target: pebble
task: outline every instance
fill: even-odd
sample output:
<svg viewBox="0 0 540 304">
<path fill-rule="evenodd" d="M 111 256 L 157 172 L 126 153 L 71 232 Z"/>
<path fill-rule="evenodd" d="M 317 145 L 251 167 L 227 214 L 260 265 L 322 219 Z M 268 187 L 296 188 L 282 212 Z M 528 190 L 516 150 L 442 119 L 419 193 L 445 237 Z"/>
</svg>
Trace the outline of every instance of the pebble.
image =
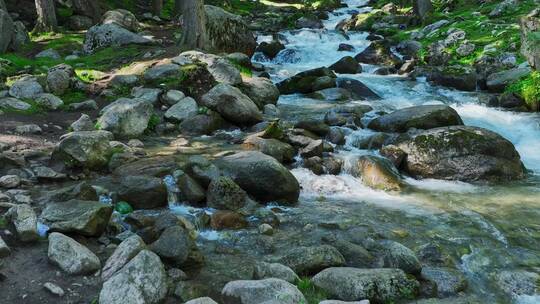
<svg viewBox="0 0 540 304">
<path fill-rule="evenodd" d="M 258 228 L 260 233 L 264 235 L 273 235 L 274 231 L 273 227 L 271 225 L 264 223 L 265 224 L 261 224 Z"/>
<path fill-rule="evenodd" d="M 51 293 L 60 297 L 64 296 L 65 293 L 63 289 L 59 286 L 55 284 L 50 282 L 47 282 L 43 284 L 44 288 L 48 290 Z"/>
</svg>

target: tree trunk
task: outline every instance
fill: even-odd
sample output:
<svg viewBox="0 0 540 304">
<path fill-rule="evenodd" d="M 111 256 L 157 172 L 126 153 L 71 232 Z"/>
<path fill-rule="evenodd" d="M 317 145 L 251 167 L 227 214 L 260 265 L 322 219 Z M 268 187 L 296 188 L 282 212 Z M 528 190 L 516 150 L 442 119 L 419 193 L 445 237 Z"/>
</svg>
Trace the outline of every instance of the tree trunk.
<svg viewBox="0 0 540 304">
<path fill-rule="evenodd" d="M 161 14 L 163 7 L 163 0 L 152 0 L 152 10 L 153 14 L 157 16 L 161 16 Z"/>
<path fill-rule="evenodd" d="M 57 29 L 57 22 L 55 8 L 53 0 L 35 0 L 36 9 L 37 13 L 37 19 L 36 24 L 34 28 L 34 32 L 38 33 L 45 32 L 55 32 Z"/>
<path fill-rule="evenodd" d="M 182 3 L 183 28 L 182 39 L 182 45 L 189 49 L 204 49 L 206 42 L 206 18 L 204 8 L 204 0 L 184 0 Z"/>
<path fill-rule="evenodd" d="M 72 0 L 74 12 L 78 15 L 81 15 L 89 17 L 96 23 L 100 21 L 101 15 L 101 11 L 99 6 L 98 1 L 92 0 Z"/>
<path fill-rule="evenodd" d="M 5 11 L 6 13 L 7 11 L 7 7 L 4 1 L 5 0 L 0 0 L 0 9 Z"/>
<path fill-rule="evenodd" d="M 173 15 L 176 17 L 181 15 L 182 11 L 182 0 L 175 0 L 174 4 L 174 8 Z"/>
</svg>

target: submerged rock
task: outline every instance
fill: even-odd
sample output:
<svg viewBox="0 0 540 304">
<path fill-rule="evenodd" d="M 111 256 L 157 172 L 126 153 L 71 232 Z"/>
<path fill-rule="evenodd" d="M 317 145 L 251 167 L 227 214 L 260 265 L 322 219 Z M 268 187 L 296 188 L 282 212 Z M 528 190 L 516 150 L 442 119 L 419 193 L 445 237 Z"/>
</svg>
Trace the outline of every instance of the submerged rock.
<svg viewBox="0 0 540 304">
<path fill-rule="evenodd" d="M 363 183 L 368 186 L 377 189 L 389 191 L 398 191 L 402 189 L 404 184 L 399 173 L 392 163 L 387 159 L 375 156 L 362 156 L 357 161 L 352 173 L 356 176 L 361 177 Z"/>
<path fill-rule="evenodd" d="M 384 268 L 380 269 L 366 269 L 343 267 L 336 267 L 326 269 L 314 276 L 312 280 L 316 286 L 325 290 L 328 294 L 341 300 L 350 301 L 357 301 L 367 299 L 376 303 L 384 303 L 399 300 L 406 298 L 413 298 L 418 291 L 419 285 L 417 281 L 413 279 L 409 279 L 403 271 L 399 269 Z"/>
<path fill-rule="evenodd" d="M 407 154 L 402 165 L 405 172 L 415 177 L 468 181 L 504 181 L 520 179 L 524 177 L 526 173 L 518 153 L 512 143 L 496 133 L 482 128 L 465 126 L 454 126 L 431 129 L 421 132 L 415 135 L 410 139 L 396 145 Z"/>
</svg>

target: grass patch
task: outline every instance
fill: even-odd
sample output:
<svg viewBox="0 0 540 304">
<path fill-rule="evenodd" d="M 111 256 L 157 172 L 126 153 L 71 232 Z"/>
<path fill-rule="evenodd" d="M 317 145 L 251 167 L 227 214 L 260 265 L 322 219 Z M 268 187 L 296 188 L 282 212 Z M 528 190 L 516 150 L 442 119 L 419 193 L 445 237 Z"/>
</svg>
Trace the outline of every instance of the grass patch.
<svg viewBox="0 0 540 304">
<path fill-rule="evenodd" d="M 321 301 L 328 299 L 327 293 L 323 290 L 317 287 L 313 284 L 309 278 L 303 276 L 296 284 L 298 288 L 304 295 L 308 303 L 299 303 L 302 304 L 317 304 Z"/>
</svg>

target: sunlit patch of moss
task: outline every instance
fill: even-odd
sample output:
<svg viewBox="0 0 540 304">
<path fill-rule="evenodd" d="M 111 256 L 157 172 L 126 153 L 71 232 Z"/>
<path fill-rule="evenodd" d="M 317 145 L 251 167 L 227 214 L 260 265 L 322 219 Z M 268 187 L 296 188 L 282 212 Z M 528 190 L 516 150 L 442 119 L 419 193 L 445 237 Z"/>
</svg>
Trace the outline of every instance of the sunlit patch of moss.
<svg viewBox="0 0 540 304">
<path fill-rule="evenodd" d="M 538 110 L 540 106 L 540 72 L 534 71 L 529 75 L 514 83 L 507 87 L 506 92 L 516 93 L 524 99 L 528 106 L 536 110 Z"/>
<path fill-rule="evenodd" d="M 97 70 L 89 69 L 75 69 L 75 72 L 78 78 L 87 83 L 91 83 L 98 80 L 103 79 L 104 76 L 108 74 L 105 73 Z"/>
</svg>

